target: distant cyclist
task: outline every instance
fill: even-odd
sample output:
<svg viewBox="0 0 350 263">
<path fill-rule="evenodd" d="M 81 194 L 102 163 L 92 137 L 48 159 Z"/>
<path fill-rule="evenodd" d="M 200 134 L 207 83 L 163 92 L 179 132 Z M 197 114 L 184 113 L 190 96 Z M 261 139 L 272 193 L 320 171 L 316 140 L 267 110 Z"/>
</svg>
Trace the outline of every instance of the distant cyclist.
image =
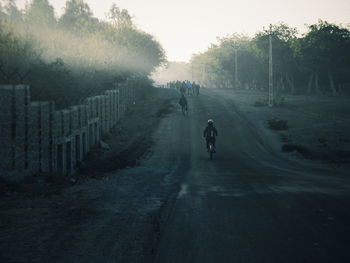
<svg viewBox="0 0 350 263">
<path fill-rule="evenodd" d="M 187 114 L 188 112 L 188 103 L 186 98 L 184 94 L 182 94 L 180 99 L 179 102 L 179 103 L 181 106 L 182 111 L 183 115 Z"/>
<path fill-rule="evenodd" d="M 214 126 L 214 121 L 211 119 L 209 119 L 208 122 L 208 124 L 203 133 L 203 136 L 206 140 L 206 147 L 208 152 L 209 147 L 209 143 L 212 142 L 215 150 L 216 135 L 217 137 L 218 135 L 217 129 Z"/>
<path fill-rule="evenodd" d="M 187 87 L 185 83 L 186 82 L 179 82 L 180 89 L 180 93 L 183 94 L 187 93 L 186 92 Z"/>
<path fill-rule="evenodd" d="M 194 91 L 196 96 L 199 96 L 200 85 L 194 82 L 193 85 Z"/>
<path fill-rule="evenodd" d="M 187 91 L 188 95 L 193 95 L 193 86 L 191 82 L 187 80 L 185 83 L 186 83 Z"/>
</svg>

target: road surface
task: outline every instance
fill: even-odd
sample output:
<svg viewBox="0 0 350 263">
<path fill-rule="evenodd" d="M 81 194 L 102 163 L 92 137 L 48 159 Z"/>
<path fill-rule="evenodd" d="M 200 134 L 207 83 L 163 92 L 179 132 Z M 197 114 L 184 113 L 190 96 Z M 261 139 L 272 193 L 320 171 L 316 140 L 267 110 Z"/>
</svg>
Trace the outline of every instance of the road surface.
<svg viewBox="0 0 350 263">
<path fill-rule="evenodd" d="M 206 91 L 198 97 L 189 98 L 189 116 L 182 116 L 181 111 L 175 112 L 164 118 L 154 137 L 153 153 L 143 160 L 138 166 L 114 172 L 104 177 L 72 187 L 55 196 L 18 199 L 9 197 L 0 201 L 0 262 L 98 262 L 215 263 L 278 263 L 327 262 L 350 263 L 350 182 L 349 173 L 318 165 L 314 162 L 301 162 L 273 149 L 261 131 L 248 121 L 247 116 L 240 112 L 237 102 L 241 97 L 232 91 L 214 90 Z M 208 118 L 214 119 L 219 135 L 217 141 L 217 153 L 211 162 L 207 154 L 202 133 Z"/>
<path fill-rule="evenodd" d="M 337 172 L 333 170 L 302 165 L 283 157 L 280 153 L 274 153 L 259 132 L 237 109 L 233 92 L 217 91 L 205 92 L 198 98 L 190 99 L 190 116 L 176 119 L 178 128 L 170 130 L 167 135 L 173 146 L 168 149 L 174 151 L 177 157 L 169 161 L 178 163 L 177 172 L 183 174 L 178 193 L 169 206 L 166 219 L 162 226 L 159 246 L 155 262 L 161 263 L 177 263 L 248 262 L 270 263 L 275 262 L 350 262 L 350 174 Z M 214 119 L 219 133 L 217 141 L 217 153 L 213 161 L 209 161 L 201 134 L 208 118 Z"/>
</svg>

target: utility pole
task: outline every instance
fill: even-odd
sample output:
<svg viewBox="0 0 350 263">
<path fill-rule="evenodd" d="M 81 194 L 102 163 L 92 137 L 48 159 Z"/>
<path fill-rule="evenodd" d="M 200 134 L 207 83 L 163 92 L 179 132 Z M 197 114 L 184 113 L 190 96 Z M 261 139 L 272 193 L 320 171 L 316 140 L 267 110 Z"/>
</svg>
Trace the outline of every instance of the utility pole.
<svg viewBox="0 0 350 263">
<path fill-rule="evenodd" d="M 234 64 L 235 62 L 234 71 L 234 88 L 237 89 L 238 89 L 238 64 L 237 53 L 238 55 L 237 44 L 235 40 L 232 46 L 232 43 L 231 46 L 233 47 L 234 51 Z"/>
<path fill-rule="evenodd" d="M 237 60 L 237 47 L 235 47 L 235 89 L 238 89 L 238 68 L 237 63 L 238 65 Z"/>
<path fill-rule="evenodd" d="M 268 105 L 271 107 L 273 107 L 274 103 L 274 99 L 273 84 L 273 65 L 272 48 L 272 26 L 270 23 L 269 36 L 269 92 Z"/>
<path fill-rule="evenodd" d="M 202 63 L 201 66 L 202 64 L 202 72 L 201 85 L 204 86 L 205 79 L 206 69 L 206 63 Z"/>
</svg>

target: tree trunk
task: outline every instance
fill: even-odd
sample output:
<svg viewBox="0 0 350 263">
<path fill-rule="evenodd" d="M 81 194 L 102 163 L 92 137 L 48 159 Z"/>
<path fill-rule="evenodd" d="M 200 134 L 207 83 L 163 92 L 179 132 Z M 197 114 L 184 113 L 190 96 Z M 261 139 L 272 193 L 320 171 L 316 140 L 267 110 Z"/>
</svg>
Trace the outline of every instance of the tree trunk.
<svg viewBox="0 0 350 263">
<path fill-rule="evenodd" d="M 291 90 L 292 94 L 295 94 L 295 87 L 294 83 L 294 79 L 292 76 L 291 81 Z"/>
<path fill-rule="evenodd" d="M 318 94 L 320 94 L 319 85 L 319 80 L 318 73 L 315 73 L 315 90 L 316 94 L 320 95 Z"/>
<path fill-rule="evenodd" d="M 312 72 L 309 79 L 307 90 L 307 94 L 311 94 L 312 84 L 314 77 L 314 72 Z"/>
<path fill-rule="evenodd" d="M 282 74 L 279 81 L 279 90 L 282 94 L 283 93 L 285 92 L 285 88 Z"/>
<path fill-rule="evenodd" d="M 291 93 L 294 94 L 295 92 L 294 82 L 293 78 L 289 78 L 291 77 L 287 74 L 286 75 L 286 79 L 290 87 Z"/>
<path fill-rule="evenodd" d="M 333 96 L 336 96 L 337 95 L 337 91 L 335 87 L 333 76 L 331 72 L 329 70 L 328 74 L 330 86 L 332 93 Z"/>
</svg>

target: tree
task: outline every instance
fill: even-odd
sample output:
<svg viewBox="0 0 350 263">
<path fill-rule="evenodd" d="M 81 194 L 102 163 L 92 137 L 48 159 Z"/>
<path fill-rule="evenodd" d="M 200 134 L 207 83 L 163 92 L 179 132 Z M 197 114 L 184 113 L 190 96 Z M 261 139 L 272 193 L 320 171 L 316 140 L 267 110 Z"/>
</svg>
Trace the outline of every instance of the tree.
<svg viewBox="0 0 350 263">
<path fill-rule="evenodd" d="M 34 61 L 38 61 L 39 56 L 38 52 L 34 49 L 34 42 L 28 39 L 23 40 L 17 37 L 12 33 L 8 30 L 4 24 L 0 24 L 0 84 L 7 84 L 11 83 L 18 84 L 22 82 L 24 78 L 30 71 L 31 66 Z"/>
<path fill-rule="evenodd" d="M 6 15 L 3 8 L 1 1 L 0 4 L 0 19 L 4 19 L 6 16 Z"/>
<path fill-rule="evenodd" d="M 267 68 L 269 56 L 269 35 L 272 34 L 273 53 L 274 81 L 278 83 L 277 88 L 284 90 L 285 82 L 289 87 L 291 92 L 294 93 L 295 91 L 295 78 L 297 65 L 296 64 L 295 53 L 293 47 L 295 40 L 296 42 L 297 29 L 289 27 L 289 26 L 283 23 L 278 23 L 280 24 L 273 25 L 270 32 L 269 30 L 265 30 L 257 33 L 254 39 L 254 44 L 261 59 L 263 64 L 266 65 L 265 70 L 267 76 Z"/>
<path fill-rule="evenodd" d="M 48 0 L 32 0 L 32 1 L 26 11 L 27 23 L 43 26 L 47 26 L 51 27 L 55 25 L 56 22 L 54 14 L 54 8 L 49 4 Z"/>
<path fill-rule="evenodd" d="M 138 70 L 140 70 L 148 74 L 154 70 L 158 66 L 162 63 L 166 61 L 165 57 L 165 53 L 163 49 L 159 43 L 149 34 L 133 28 L 127 27 L 118 32 L 117 43 L 127 48 L 127 49 L 134 58 L 134 64 Z"/>
<path fill-rule="evenodd" d="M 47 27 L 50 23 L 55 24 L 54 11 L 48 0 L 32 0 L 26 9 L 25 20 L 16 21 L 16 25 L 12 25 L 13 17 L 19 16 L 22 18 L 22 13 L 17 8 L 14 0 L 8 0 L 0 15 L 6 17 L 0 27 L 0 84 L 16 84 L 24 82 L 31 86 L 31 97 L 35 100 L 54 100 L 57 108 L 62 108 L 79 103 L 85 97 L 100 94 L 131 77 L 142 82 L 145 86 L 149 86 L 148 76 L 159 65 L 165 61 L 165 52 L 157 40 L 151 35 L 138 29 L 132 24 L 131 17 L 125 9 L 121 11 L 114 7 L 114 21 L 100 21 L 94 17 L 88 5 L 83 0 L 67 0 L 64 14 L 59 19 L 57 26 Z M 35 24 L 34 28 L 29 26 Z"/>
<path fill-rule="evenodd" d="M 108 17 L 112 22 L 113 26 L 118 29 L 121 29 L 127 27 L 132 27 L 133 25 L 132 18 L 128 12 L 128 11 L 124 9 L 120 10 L 120 8 L 115 5 L 117 4 L 113 4 L 110 9 L 109 14 L 108 12 Z"/>
<path fill-rule="evenodd" d="M 255 51 L 252 45 L 252 39 L 247 36 L 238 34 L 234 34 L 230 36 L 223 38 L 219 38 L 219 44 L 225 55 L 222 56 L 222 60 L 221 64 L 223 69 L 227 74 L 227 76 L 232 76 L 232 83 L 247 87 L 251 86 L 255 86 L 261 81 L 259 71 L 261 71 L 259 60 Z M 237 80 L 235 79 L 237 70 Z M 236 63 L 236 58 L 237 60 L 237 66 Z"/>
<path fill-rule="evenodd" d="M 310 71 L 309 90 L 310 90 L 313 82 L 317 92 L 320 88 L 319 86 L 320 80 L 325 84 L 328 77 L 329 86 L 334 96 L 337 92 L 336 85 L 336 80 L 341 82 L 348 77 L 346 72 L 349 68 L 350 62 L 350 32 L 348 28 L 343 27 L 320 20 L 318 24 L 308 25 L 309 32 L 299 41 L 299 47 L 298 47 L 300 59 L 307 67 Z"/>
<path fill-rule="evenodd" d="M 60 26 L 79 35 L 82 35 L 92 33 L 96 31 L 98 26 L 98 19 L 93 17 L 92 11 L 88 5 L 82 0 L 67 0 L 64 13 L 59 20 Z"/>
<path fill-rule="evenodd" d="M 19 23 L 23 22 L 23 15 L 21 11 L 18 8 L 16 4 L 16 0 L 5 0 L 5 3 L 4 10 L 6 14 L 9 21 L 9 22 L 14 23 Z"/>
</svg>

